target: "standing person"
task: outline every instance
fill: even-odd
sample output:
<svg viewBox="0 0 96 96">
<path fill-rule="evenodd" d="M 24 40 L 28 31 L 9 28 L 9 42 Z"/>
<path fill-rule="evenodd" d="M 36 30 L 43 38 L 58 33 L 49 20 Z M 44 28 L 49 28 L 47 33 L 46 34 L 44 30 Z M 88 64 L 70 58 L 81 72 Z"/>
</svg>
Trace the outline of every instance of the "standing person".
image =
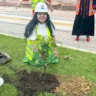
<svg viewBox="0 0 96 96">
<path fill-rule="evenodd" d="M 40 35 L 47 38 L 51 38 L 51 39 L 55 44 L 55 29 L 53 24 L 50 20 L 50 17 L 48 13 L 48 9 L 46 4 L 42 2 L 38 3 L 36 6 L 35 13 L 32 20 L 30 21 L 26 27 L 25 32 L 25 34 L 24 35 L 27 40 L 26 55 L 24 59 L 24 62 L 28 63 L 32 65 L 36 65 L 35 63 L 37 59 L 36 59 L 38 56 L 35 58 L 35 54 L 38 47 L 37 48 L 36 42 L 39 41 L 37 37 L 39 36 L 37 35 Z M 49 53 L 49 58 L 48 56 L 50 63 L 57 63 L 58 61 L 58 60 L 56 56 L 58 55 L 56 49 L 55 47 L 53 51 L 52 50 L 50 55 Z M 38 58 L 39 62 L 38 60 L 38 65 L 41 61 L 43 63 L 41 59 L 40 61 L 40 58 Z M 52 46 L 51 44 L 50 48 Z M 50 57 L 51 55 L 52 57 L 52 58 Z M 54 55 L 51 54 L 53 53 Z M 37 53 L 38 55 L 38 52 Z"/>
<path fill-rule="evenodd" d="M 49 8 L 51 12 L 53 12 L 53 8 L 51 0 L 45 0 L 48 7 L 48 10 Z"/>
<path fill-rule="evenodd" d="M 86 37 L 86 41 L 89 42 L 90 42 L 90 37 L 88 36 L 94 36 L 94 24 L 95 26 L 94 22 L 95 24 L 94 19 L 94 15 L 96 7 L 96 0 L 77 0 L 76 11 L 76 15 L 73 27 L 72 35 L 76 35 L 76 41 L 78 41 L 80 36 L 81 35 L 85 35 Z"/>
<path fill-rule="evenodd" d="M 31 0 L 32 13 L 32 17 L 34 15 L 34 11 L 37 3 L 40 2 L 45 2 L 50 10 L 52 12 L 53 12 L 53 8 L 51 2 L 48 2 L 48 0 Z M 20 8 L 20 4 L 21 5 L 23 1 L 30 1 L 28 0 L 20 0 L 17 5 L 16 8 L 16 10 L 19 6 Z"/>
</svg>

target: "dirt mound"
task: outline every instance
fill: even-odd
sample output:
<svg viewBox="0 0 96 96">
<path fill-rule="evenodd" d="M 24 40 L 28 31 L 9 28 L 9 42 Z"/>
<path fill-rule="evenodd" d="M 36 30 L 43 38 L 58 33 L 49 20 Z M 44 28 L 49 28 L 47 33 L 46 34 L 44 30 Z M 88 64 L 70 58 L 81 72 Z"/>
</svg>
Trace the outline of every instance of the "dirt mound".
<svg viewBox="0 0 96 96">
<path fill-rule="evenodd" d="M 20 78 L 19 77 L 19 82 L 17 86 L 16 84 L 17 89 L 23 92 L 24 94 L 24 96 L 38 96 L 36 94 L 39 92 L 48 92 L 51 93 L 55 91 L 53 90 L 55 90 L 58 85 L 59 87 L 59 82 L 54 75 L 50 74 L 45 73 L 47 74 L 45 75 L 39 72 L 35 72 L 27 73 L 26 71 L 22 71 L 18 73 Z"/>
<path fill-rule="evenodd" d="M 57 91 L 62 90 L 63 95 L 65 96 L 66 93 L 68 96 L 88 96 L 88 95 L 92 90 L 94 84 L 92 82 L 88 82 L 88 80 L 84 77 L 71 77 L 71 78 L 61 83 L 59 87 L 57 87 Z"/>
</svg>

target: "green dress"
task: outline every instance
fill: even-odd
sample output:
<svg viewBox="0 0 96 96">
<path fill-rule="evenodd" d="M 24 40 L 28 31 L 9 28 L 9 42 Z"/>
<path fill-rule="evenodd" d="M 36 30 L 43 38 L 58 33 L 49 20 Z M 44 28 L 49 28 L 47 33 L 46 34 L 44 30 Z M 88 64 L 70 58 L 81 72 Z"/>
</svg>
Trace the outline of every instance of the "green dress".
<svg viewBox="0 0 96 96">
<path fill-rule="evenodd" d="M 47 64 L 47 65 L 52 64 L 58 63 L 59 62 L 58 58 L 54 55 L 53 48 L 53 43 L 52 45 L 50 41 L 46 41 L 44 37 L 42 39 L 39 35 L 39 39 L 36 41 L 37 45 L 36 43 L 37 47 L 35 50 L 34 47 L 32 45 L 32 43 L 30 46 L 33 47 L 33 58 L 34 59 L 30 60 L 28 59 L 27 56 L 24 57 L 23 62 L 31 65 L 37 66 L 41 67 L 39 66 L 43 66 Z"/>
</svg>

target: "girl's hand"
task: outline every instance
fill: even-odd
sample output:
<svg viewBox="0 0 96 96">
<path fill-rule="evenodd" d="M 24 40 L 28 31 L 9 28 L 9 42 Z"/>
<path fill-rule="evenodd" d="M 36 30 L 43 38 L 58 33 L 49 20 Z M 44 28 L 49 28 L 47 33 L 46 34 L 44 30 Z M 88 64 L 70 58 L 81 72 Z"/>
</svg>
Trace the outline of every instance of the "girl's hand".
<svg viewBox="0 0 96 96">
<path fill-rule="evenodd" d="M 58 54 L 56 49 L 54 47 L 54 54 L 57 58 L 58 56 Z"/>
<path fill-rule="evenodd" d="M 50 11 L 53 12 L 53 8 L 51 7 L 50 6 Z"/>
<path fill-rule="evenodd" d="M 17 3 L 16 9 L 21 7 L 19 6 L 21 5 L 20 2 L 18 5 Z"/>
<path fill-rule="evenodd" d="M 96 10 L 94 9 L 93 8 L 93 13 L 96 13 Z"/>
<path fill-rule="evenodd" d="M 36 45 L 31 46 L 33 47 L 33 51 L 36 52 L 38 49 Z"/>
</svg>

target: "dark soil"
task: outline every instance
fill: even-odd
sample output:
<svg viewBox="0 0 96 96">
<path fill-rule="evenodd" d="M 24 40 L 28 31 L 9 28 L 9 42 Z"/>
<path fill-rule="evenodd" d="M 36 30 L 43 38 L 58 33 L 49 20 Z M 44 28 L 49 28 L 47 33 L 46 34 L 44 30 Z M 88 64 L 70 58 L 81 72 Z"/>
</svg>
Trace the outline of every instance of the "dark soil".
<svg viewBox="0 0 96 96">
<path fill-rule="evenodd" d="M 17 86 L 16 84 L 17 89 L 23 92 L 24 94 L 24 96 L 38 96 L 36 94 L 41 92 L 45 92 L 54 93 L 54 89 L 55 90 L 58 85 L 59 87 L 59 82 L 54 75 L 50 74 L 48 74 L 46 73 L 45 75 L 39 72 L 35 72 L 33 71 L 30 73 L 25 72 L 27 71 L 22 71 L 18 73 L 19 77 L 19 81 Z"/>
</svg>

